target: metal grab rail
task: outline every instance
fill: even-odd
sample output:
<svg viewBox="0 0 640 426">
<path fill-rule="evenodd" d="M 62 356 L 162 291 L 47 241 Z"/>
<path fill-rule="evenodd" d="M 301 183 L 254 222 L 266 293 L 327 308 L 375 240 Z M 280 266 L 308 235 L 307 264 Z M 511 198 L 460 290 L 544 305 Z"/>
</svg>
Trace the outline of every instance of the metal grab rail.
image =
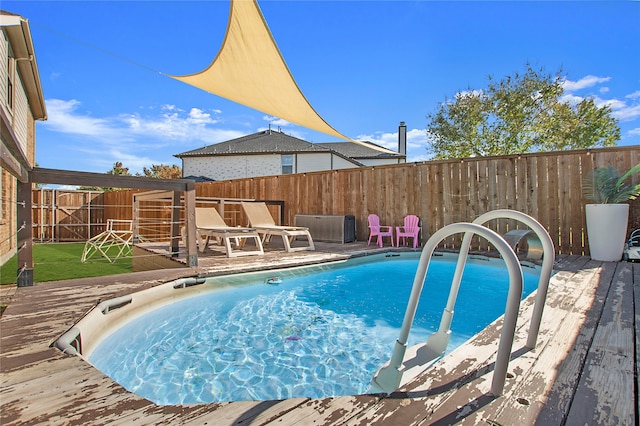
<svg viewBox="0 0 640 426">
<path fill-rule="evenodd" d="M 418 303 L 424 284 L 431 258 L 438 244 L 446 237 L 463 232 L 470 235 L 477 234 L 487 239 L 498 251 L 502 256 L 506 264 L 509 275 L 509 287 L 505 312 L 491 388 L 491 394 L 500 395 L 503 389 L 514 336 L 519 307 L 522 294 L 523 282 L 522 270 L 516 254 L 502 237 L 494 231 L 475 223 L 457 223 L 448 225 L 435 232 L 426 243 L 420 258 L 411 293 L 399 337 L 395 344 L 393 354 L 389 362 L 378 370 L 372 380 L 372 387 L 386 393 L 391 393 L 399 387 L 405 370 L 403 366 L 404 358 L 407 348 L 407 340 L 415 315 Z M 432 334 L 426 343 L 417 350 L 417 354 L 420 358 L 421 366 L 441 356 L 446 349 L 450 330 L 440 330 Z M 450 324 L 453 313 L 453 309 L 445 309 L 441 325 Z M 455 302 L 458 291 L 452 283 L 449 300 Z"/>
<path fill-rule="evenodd" d="M 517 220 L 528 226 L 537 236 L 542 244 L 543 252 L 543 259 L 538 283 L 537 292 L 526 345 L 527 348 L 531 349 L 535 348 L 536 343 L 541 321 L 552 271 L 555 260 L 555 251 L 552 239 L 545 228 L 536 220 L 532 217 L 524 213 L 518 211 L 506 209 L 500 209 L 485 213 L 474 220 L 473 223 L 483 225 L 490 220 L 504 218 Z M 457 273 L 461 276 L 468 252 L 472 236 L 471 234 L 466 233 L 463 239 L 454 277 L 460 278 Z"/>
</svg>

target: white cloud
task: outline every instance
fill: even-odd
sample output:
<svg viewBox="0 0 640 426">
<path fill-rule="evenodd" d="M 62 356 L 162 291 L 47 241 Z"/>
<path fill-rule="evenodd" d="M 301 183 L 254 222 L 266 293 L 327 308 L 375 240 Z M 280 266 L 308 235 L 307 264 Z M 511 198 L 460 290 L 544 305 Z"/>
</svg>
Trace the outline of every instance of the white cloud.
<svg viewBox="0 0 640 426">
<path fill-rule="evenodd" d="M 605 87 L 600 88 L 599 91 L 600 93 L 604 94 L 609 92 L 610 90 L 610 88 L 605 86 Z"/>
<path fill-rule="evenodd" d="M 571 92 L 595 86 L 596 84 L 607 82 L 611 80 L 611 77 L 601 77 L 590 75 L 588 75 L 576 81 L 566 80 L 562 80 L 562 86 L 565 91 Z"/>
<path fill-rule="evenodd" d="M 628 135 L 635 136 L 640 136 L 640 127 L 636 128 L 635 128 L 628 131 Z"/>
<path fill-rule="evenodd" d="M 634 120 L 640 117 L 640 105 L 628 105 L 628 103 L 622 100 L 616 99 L 602 99 L 598 97 L 594 97 L 595 104 L 599 107 L 607 106 L 611 108 L 613 117 L 621 121 L 627 121 Z"/>
<path fill-rule="evenodd" d="M 114 138 L 118 136 L 120 132 L 116 129 L 112 128 L 108 120 L 100 118 L 95 118 L 88 115 L 83 115 L 76 112 L 81 104 L 78 100 L 71 100 L 67 101 L 56 99 L 48 99 L 46 104 L 48 119 L 42 124 L 54 132 L 102 138 Z"/>
<path fill-rule="evenodd" d="M 617 99 L 605 99 L 595 96 L 593 99 L 596 106 L 601 107 L 607 106 L 611 108 L 611 115 L 615 118 L 621 121 L 628 121 L 640 118 L 640 105 L 628 105 L 625 101 Z M 565 94 L 560 99 L 561 102 L 565 102 L 575 106 L 586 98 L 570 94 Z M 626 97 L 633 99 L 629 96 Z"/>
<path fill-rule="evenodd" d="M 608 99 L 608 100 L 600 98 L 596 96 L 596 97 L 593 98 L 595 103 L 597 107 L 609 106 L 613 111 L 623 109 L 627 107 L 627 104 L 623 101 L 616 99 Z"/>
<path fill-rule="evenodd" d="M 432 156 L 427 151 L 428 138 L 424 129 L 412 129 L 407 131 L 407 162 L 423 161 L 428 159 Z M 365 134 L 359 135 L 355 138 L 356 140 L 367 141 L 374 143 L 394 151 L 398 152 L 398 132 L 391 133 L 383 132 L 377 132 L 373 134 Z"/>
<path fill-rule="evenodd" d="M 574 95 L 572 94 L 564 94 L 564 95 L 560 97 L 560 102 L 564 102 L 569 104 L 572 105 L 576 105 L 583 101 L 584 99 L 583 97 Z"/>
<path fill-rule="evenodd" d="M 633 106 L 626 106 L 617 110 L 614 110 L 612 114 L 613 116 L 621 121 L 627 121 L 634 120 L 640 118 L 640 105 L 635 105 Z"/>
<path fill-rule="evenodd" d="M 189 117 L 188 121 L 193 124 L 199 125 L 200 124 L 214 124 L 218 121 L 211 119 L 211 114 L 207 113 L 202 110 L 198 108 L 192 108 L 189 113 Z"/>
<path fill-rule="evenodd" d="M 268 121 L 272 125 L 284 127 L 292 126 L 292 123 L 289 122 L 283 119 L 278 118 L 273 116 L 266 115 L 262 117 L 264 121 Z"/>
<path fill-rule="evenodd" d="M 48 120 L 41 124 L 49 130 L 54 132 L 87 137 L 107 143 L 117 143 L 137 141 L 142 144 L 141 135 L 146 142 L 154 138 L 164 140 L 166 144 L 171 141 L 200 141 L 208 143 L 220 142 L 230 134 L 236 137 L 243 132 L 218 129 L 210 126 L 219 122 L 212 114 L 202 109 L 193 107 L 188 113 L 174 105 L 165 104 L 161 106 L 161 113 L 153 116 L 144 116 L 138 113 L 127 114 L 111 117 L 96 118 L 79 111 L 82 104 L 76 100 L 68 100 L 50 99 L 46 101 L 48 116 Z M 219 110 L 211 110 L 215 114 L 219 114 Z"/>
<path fill-rule="evenodd" d="M 217 116 L 222 113 L 218 110 L 206 110 L 194 107 L 186 111 L 174 105 L 164 104 L 157 108 L 149 108 L 157 111 L 148 114 L 134 113 L 108 117 L 94 117 L 82 110 L 82 103 L 77 100 L 48 99 L 46 103 L 48 114 L 48 120 L 37 124 L 47 131 L 64 135 L 53 138 L 67 140 L 69 149 L 80 153 L 80 158 L 86 158 L 85 166 L 94 170 L 103 171 L 109 170 L 116 161 L 121 161 L 133 173 L 141 171 L 143 166 L 149 167 L 153 164 L 165 164 L 178 161 L 172 155 L 185 150 L 187 143 L 192 150 L 193 145 L 201 146 L 239 137 L 247 133 L 243 130 L 223 129 L 218 126 Z"/>
<path fill-rule="evenodd" d="M 626 98 L 633 99 L 640 99 L 640 90 L 639 90 L 625 96 Z"/>
</svg>

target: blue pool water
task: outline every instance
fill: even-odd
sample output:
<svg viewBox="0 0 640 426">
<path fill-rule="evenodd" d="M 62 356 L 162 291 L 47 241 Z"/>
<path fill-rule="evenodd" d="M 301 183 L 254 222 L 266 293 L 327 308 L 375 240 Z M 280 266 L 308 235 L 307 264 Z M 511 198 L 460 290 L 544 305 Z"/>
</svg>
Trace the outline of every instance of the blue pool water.
<svg viewBox="0 0 640 426">
<path fill-rule="evenodd" d="M 232 278 L 213 278 L 204 285 L 211 290 L 163 307 L 132 321 L 104 339 L 88 358 L 96 367 L 128 389 L 158 404 L 185 404 L 211 402 L 335 396 L 367 393 L 372 375 L 390 356 L 401 325 L 418 263 L 417 256 L 402 256 L 371 262 L 345 263 L 308 274 L 270 273 L 282 279 L 278 285 L 266 284 L 267 275 L 247 276 L 242 285 L 220 286 Z M 504 313 L 509 277 L 501 261 L 484 261 L 469 262 L 465 271 L 452 326 L 453 333 L 449 350 L 465 341 Z M 409 346 L 424 341 L 437 329 L 446 302 L 455 264 L 453 257 L 432 261 L 409 340 Z M 525 274 L 525 296 L 537 287 L 538 270 L 527 270 Z"/>
</svg>

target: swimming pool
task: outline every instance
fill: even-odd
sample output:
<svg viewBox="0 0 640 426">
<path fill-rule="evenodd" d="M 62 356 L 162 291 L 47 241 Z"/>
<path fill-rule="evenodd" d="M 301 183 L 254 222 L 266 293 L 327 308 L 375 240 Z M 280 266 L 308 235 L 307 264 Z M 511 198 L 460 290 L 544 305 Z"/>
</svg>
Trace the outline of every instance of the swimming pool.
<svg viewBox="0 0 640 426">
<path fill-rule="evenodd" d="M 273 272 L 210 278 L 188 297 L 178 299 L 127 322 L 95 345 L 87 357 L 95 366 L 128 389 L 158 404 L 183 404 L 226 401 L 279 399 L 297 397 L 321 397 L 367 393 L 373 373 L 390 357 L 403 317 L 418 262 L 418 254 L 370 256 L 336 264 Z M 507 272 L 501 259 L 475 258 L 467 264 L 453 322 L 450 350 L 476 334 L 504 312 L 508 283 Z M 455 267 L 456 256 L 445 255 L 432 262 L 408 344 L 424 341 L 438 326 Z M 537 286 L 538 272 L 525 267 L 525 296 Z M 271 276 L 278 277 L 279 284 L 267 284 Z"/>
</svg>

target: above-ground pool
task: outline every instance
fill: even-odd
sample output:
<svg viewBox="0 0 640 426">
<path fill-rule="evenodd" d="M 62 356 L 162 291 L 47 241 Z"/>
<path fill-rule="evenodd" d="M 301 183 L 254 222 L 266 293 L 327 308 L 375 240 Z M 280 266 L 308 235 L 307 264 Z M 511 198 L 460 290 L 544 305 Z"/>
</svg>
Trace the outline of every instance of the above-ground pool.
<svg viewBox="0 0 640 426">
<path fill-rule="evenodd" d="M 372 376 L 390 357 L 401 326 L 418 263 L 418 254 L 370 256 L 330 265 L 210 278 L 188 297 L 179 299 L 133 319 L 102 339 L 87 356 L 89 361 L 127 389 L 159 404 L 184 404 L 227 401 L 280 399 L 298 397 L 322 397 L 368 393 Z M 449 350 L 464 342 L 504 313 L 509 278 L 503 262 L 498 259 L 478 258 L 467 263 L 456 307 Z M 437 329 L 448 295 L 457 256 L 443 255 L 432 260 L 409 340 L 408 346 L 424 341 Z M 537 287 L 538 269 L 523 268 L 525 278 L 523 298 Z"/>
</svg>

